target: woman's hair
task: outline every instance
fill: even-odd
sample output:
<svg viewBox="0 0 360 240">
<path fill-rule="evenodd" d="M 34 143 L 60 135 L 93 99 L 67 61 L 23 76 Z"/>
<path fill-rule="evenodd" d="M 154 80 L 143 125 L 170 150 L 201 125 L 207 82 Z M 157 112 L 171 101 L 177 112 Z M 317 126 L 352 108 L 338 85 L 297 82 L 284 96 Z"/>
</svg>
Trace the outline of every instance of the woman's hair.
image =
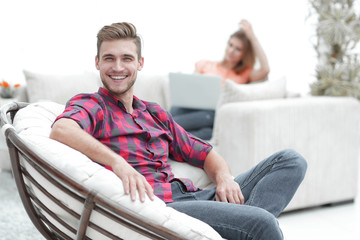
<svg viewBox="0 0 360 240">
<path fill-rule="evenodd" d="M 244 45 L 244 54 L 242 60 L 238 62 L 234 68 L 233 69 L 237 75 L 238 74 L 239 74 L 246 69 L 250 67 L 252 69 L 255 63 L 255 56 L 251 43 L 242 30 L 238 30 L 240 31 L 237 31 L 230 36 L 230 39 L 234 37 L 242 41 Z M 225 57 L 221 63 L 222 64 L 226 63 L 225 62 Z"/>
<path fill-rule="evenodd" d="M 125 22 L 122 22 L 118 23 L 114 23 L 108 26 L 105 26 L 98 32 L 97 37 L 97 55 L 99 59 L 99 54 L 100 48 L 103 41 L 115 40 L 120 39 L 133 39 L 135 44 L 136 44 L 137 49 L 138 59 L 142 58 L 141 57 L 141 39 L 139 35 L 137 35 L 136 27 L 133 24 Z"/>
</svg>

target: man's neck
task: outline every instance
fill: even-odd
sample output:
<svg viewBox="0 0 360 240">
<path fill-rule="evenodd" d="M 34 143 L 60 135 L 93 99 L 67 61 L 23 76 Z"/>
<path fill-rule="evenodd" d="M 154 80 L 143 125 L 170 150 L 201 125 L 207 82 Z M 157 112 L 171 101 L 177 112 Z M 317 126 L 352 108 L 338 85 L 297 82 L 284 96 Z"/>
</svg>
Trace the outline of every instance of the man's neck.
<svg viewBox="0 0 360 240">
<path fill-rule="evenodd" d="M 133 112 L 133 96 L 132 92 L 128 91 L 128 92 L 116 98 L 124 105 L 124 106 L 126 110 L 129 114 L 132 114 Z"/>
</svg>

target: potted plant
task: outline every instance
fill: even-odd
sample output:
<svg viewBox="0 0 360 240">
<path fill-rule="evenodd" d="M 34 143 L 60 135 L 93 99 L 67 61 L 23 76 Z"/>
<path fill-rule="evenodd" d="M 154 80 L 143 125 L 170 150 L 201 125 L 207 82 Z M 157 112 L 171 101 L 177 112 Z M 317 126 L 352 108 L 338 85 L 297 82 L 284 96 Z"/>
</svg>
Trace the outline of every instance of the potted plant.
<svg viewBox="0 0 360 240">
<path fill-rule="evenodd" d="M 360 100 L 360 64 L 359 53 L 355 51 L 360 38 L 360 18 L 354 7 L 355 0 L 310 0 L 311 5 L 318 17 L 316 27 L 317 42 L 314 47 L 317 53 L 319 62 L 316 68 L 316 81 L 310 85 L 311 95 L 346 96 L 352 96 Z M 314 15 L 314 12 L 309 13 Z"/>
</svg>

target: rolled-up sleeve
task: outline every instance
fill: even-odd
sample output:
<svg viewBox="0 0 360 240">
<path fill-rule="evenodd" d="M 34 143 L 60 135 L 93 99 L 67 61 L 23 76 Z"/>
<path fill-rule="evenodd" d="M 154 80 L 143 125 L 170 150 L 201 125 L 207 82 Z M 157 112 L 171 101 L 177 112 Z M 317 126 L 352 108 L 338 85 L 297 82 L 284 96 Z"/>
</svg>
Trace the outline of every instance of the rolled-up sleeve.
<svg viewBox="0 0 360 240">
<path fill-rule="evenodd" d="M 90 134 L 94 134 L 96 130 L 96 126 L 99 121 L 98 120 L 103 118 L 103 112 L 99 107 L 98 101 L 88 94 L 81 94 L 74 97 L 67 102 L 64 112 L 57 117 L 54 122 L 62 118 L 68 118 L 73 120 L 78 123 L 81 128 Z"/>
<path fill-rule="evenodd" d="M 207 156 L 213 147 L 209 143 L 198 138 L 194 136 L 186 131 L 172 119 L 171 115 L 169 118 L 170 123 L 170 127 L 173 134 L 173 141 L 171 142 L 170 149 L 169 153 L 171 158 L 177 161 L 186 162 L 196 167 L 203 168 L 205 160 Z"/>
</svg>

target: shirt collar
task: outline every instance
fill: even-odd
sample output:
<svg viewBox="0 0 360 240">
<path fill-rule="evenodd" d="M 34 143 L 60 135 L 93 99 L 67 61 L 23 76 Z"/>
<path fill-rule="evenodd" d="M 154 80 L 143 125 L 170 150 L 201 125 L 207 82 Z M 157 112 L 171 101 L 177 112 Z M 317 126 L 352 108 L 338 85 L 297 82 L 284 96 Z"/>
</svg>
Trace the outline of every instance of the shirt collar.
<svg viewBox="0 0 360 240">
<path fill-rule="evenodd" d="M 98 94 L 111 103 L 125 109 L 125 108 L 122 102 L 112 95 L 108 90 L 101 87 L 100 87 L 98 91 Z M 134 111 L 145 111 L 146 109 L 146 105 L 139 99 L 135 96 L 133 94 L 133 107 Z"/>
</svg>

